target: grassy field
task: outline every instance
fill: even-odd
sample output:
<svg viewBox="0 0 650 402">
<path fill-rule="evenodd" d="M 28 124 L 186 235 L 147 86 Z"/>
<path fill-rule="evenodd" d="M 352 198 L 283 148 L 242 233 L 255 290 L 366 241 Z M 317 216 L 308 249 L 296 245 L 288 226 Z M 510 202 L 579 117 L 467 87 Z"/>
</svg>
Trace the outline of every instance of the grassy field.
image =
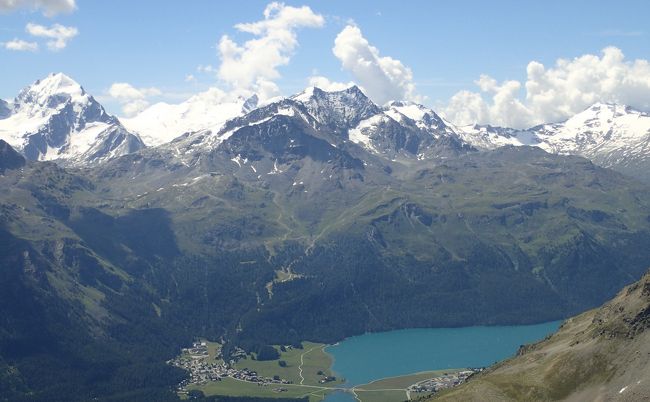
<svg viewBox="0 0 650 402">
<path fill-rule="evenodd" d="M 256 397 L 301 398 L 309 395 L 310 401 L 318 401 L 323 399 L 326 393 L 331 392 L 327 389 L 314 386 L 303 386 L 292 384 L 287 385 L 275 384 L 271 384 L 264 386 L 229 378 L 226 378 L 221 381 L 211 382 L 203 386 L 194 386 L 188 387 L 189 390 L 196 389 L 203 391 L 206 396 L 215 395 L 241 396 Z M 286 391 L 279 392 L 279 388 Z"/>
<path fill-rule="evenodd" d="M 310 343 L 305 343 L 305 351 L 308 352 L 303 355 L 303 361 L 302 372 L 304 379 L 304 384 L 319 384 L 318 381 L 323 377 L 317 373 L 321 371 L 327 376 L 335 376 L 337 375 L 330 370 L 333 363 L 331 356 L 324 351 L 326 345 Z M 337 381 L 331 382 L 326 385 L 330 386 L 337 386 L 345 382 L 345 379 L 341 378 L 337 378 Z"/>
<path fill-rule="evenodd" d="M 324 384 L 317 382 L 324 376 L 317 374 L 321 370 L 324 375 L 331 376 L 332 358 L 324 352 L 325 344 L 303 342 L 303 349 L 289 348 L 285 351 L 281 351 L 279 346 L 274 346 L 280 354 L 280 358 L 272 361 L 257 361 L 250 355 L 245 359 L 241 359 L 235 364 L 235 368 L 240 369 L 245 368 L 256 371 L 260 376 L 269 377 L 277 376 L 290 381 L 294 384 L 276 384 L 260 385 L 229 378 L 199 386 L 195 385 L 188 387 L 188 391 L 194 389 L 203 391 L 205 395 L 221 395 L 234 396 L 300 398 L 307 396 L 312 401 L 318 401 L 323 399 L 327 393 L 332 392 L 331 388 L 340 386 L 343 381 L 337 378 L 337 381 Z M 208 350 L 211 360 L 215 358 L 220 348 L 218 343 L 208 342 Z M 283 368 L 279 364 L 281 359 L 288 364 Z"/>
<path fill-rule="evenodd" d="M 317 374 L 320 370 L 326 375 L 331 375 L 330 367 L 332 363 L 331 357 L 323 350 L 326 345 L 322 344 L 307 342 L 303 342 L 303 349 L 292 348 L 283 353 L 279 347 L 275 346 L 280 354 L 280 359 L 272 361 L 261 361 L 253 360 L 250 355 L 247 359 L 239 360 L 235 365 L 236 368 L 241 369 L 247 368 L 255 371 L 259 374 L 266 377 L 272 377 L 278 374 L 282 379 L 286 379 L 296 384 L 313 385 L 320 385 L 318 381 L 323 377 Z M 286 367 L 279 367 L 279 360 L 283 360 L 287 363 Z M 333 386 L 342 382 L 340 381 L 328 383 L 327 386 Z M 302 362 L 302 371 L 300 370 Z M 303 377 L 300 377 L 301 372 Z"/>
</svg>

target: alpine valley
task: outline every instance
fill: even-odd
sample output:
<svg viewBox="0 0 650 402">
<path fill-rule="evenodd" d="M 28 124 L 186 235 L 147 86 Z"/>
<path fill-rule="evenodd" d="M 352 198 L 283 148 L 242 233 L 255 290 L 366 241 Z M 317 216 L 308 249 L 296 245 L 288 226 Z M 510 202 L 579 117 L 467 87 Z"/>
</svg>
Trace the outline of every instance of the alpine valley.
<svg viewBox="0 0 650 402">
<path fill-rule="evenodd" d="M 198 337 L 222 342 L 225 357 L 238 348 L 257 353 L 269 345 L 297 345 L 303 341 L 331 343 L 356 334 L 402 328 L 536 323 L 566 318 L 603 304 L 625 286 L 640 279 L 650 265 L 650 115 L 622 105 L 596 104 L 564 122 L 553 122 L 525 130 L 485 126 L 455 126 L 421 104 L 399 101 L 377 106 L 356 86 L 332 93 L 313 87 L 293 96 L 264 103 L 253 97 L 219 105 L 208 92 L 179 105 L 158 104 L 123 122 L 111 115 L 72 78 L 55 73 L 24 89 L 13 101 L 0 104 L 0 401 L 177 400 L 174 388 L 187 374 L 165 363 Z M 518 362 L 550 344 L 543 344 L 512 363 Z"/>
</svg>

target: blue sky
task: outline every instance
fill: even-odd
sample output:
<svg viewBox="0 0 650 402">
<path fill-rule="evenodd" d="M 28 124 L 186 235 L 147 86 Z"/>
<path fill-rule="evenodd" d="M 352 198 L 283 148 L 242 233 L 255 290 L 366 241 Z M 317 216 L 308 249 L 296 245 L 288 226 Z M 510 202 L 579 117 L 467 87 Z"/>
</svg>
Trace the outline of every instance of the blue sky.
<svg viewBox="0 0 650 402">
<path fill-rule="evenodd" d="M 650 41 L 647 18 L 650 13 L 650 1 L 545 1 L 541 2 L 509 1 L 332 1 L 285 1 L 286 6 L 306 6 L 325 19 L 322 27 L 299 27 L 295 29 L 298 45 L 289 53 L 290 63 L 276 67 L 280 75 L 272 80 L 283 94 L 291 94 L 307 86 L 309 77 L 316 75 L 340 82 L 359 81 L 354 72 L 342 67 L 342 61 L 332 53 L 335 39 L 346 26 L 354 24 L 381 56 L 389 56 L 410 70 L 418 101 L 443 109 L 460 90 L 479 92 L 492 107 L 490 98 L 497 90 L 480 91 L 475 82 L 484 73 L 500 84 L 506 80 L 516 80 L 522 84 L 517 96 L 525 101 L 526 93 L 523 87 L 527 79 L 527 65 L 535 60 L 550 69 L 559 58 L 573 59 L 585 55 L 601 55 L 604 48 L 614 46 L 624 54 L 624 63 L 650 58 Z M 0 98 L 13 98 L 21 88 L 51 72 L 62 71 L 81 83 L 87 90 L 101 98 L 111 112 L 120 114 L 120 102 L 106 95 L 113 82 L 125 82 L 136 88 L 158 88 L 148 103 L 160 100 L 176 102 L 211 86 L 224 86 L 215 73 L 197 72 L 198 65 L 219 67 L 221 61 L 216 44 L 224 34 L 240 45 L 253 36 L 233 28 L 236 24 L 262 20 L 267 1 L 217 1 L 199 0 L 177 1 L 121 1 L 53 0 L 53 2 L 74 2 L 75 10 L 46 17 L 47 9 L 30 7 L 7 9 L 6 0 L 0 0 L 0 41 L 4 45 L 15 39 L 38 43 L 39 51 L 0 50 Z M 25 30 L 28 23 L 49 27 L 55 24 L 77 28 L 78 34 L 68 40 L 64 48 L 54 51 L 48 50 L 45 37 L 31 35 Z M 47 5 L 48 0 L 29 0 L 22 3 Z M 643 108 L 642 94 L 633 99 Z M 185 78 L 191 74 L 195 79 L 189 82 Z"/>
</svg>

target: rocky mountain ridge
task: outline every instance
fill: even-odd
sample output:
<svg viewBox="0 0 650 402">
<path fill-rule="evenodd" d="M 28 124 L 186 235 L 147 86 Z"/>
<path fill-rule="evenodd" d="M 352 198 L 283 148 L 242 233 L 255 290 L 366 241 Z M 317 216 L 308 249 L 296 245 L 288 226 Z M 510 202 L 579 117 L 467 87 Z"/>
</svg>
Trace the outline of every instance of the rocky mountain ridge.
<svg viewBox="0 0 650 402">
<path fill-rule="evenodd" d="M 260 116 L 267 120 L 287 113 L 292 103 L 313 128 L 321 131 L 331 144 L 353 143 L 384 160 L 409 165 L 420 160 L 440 161 L 468 152 L 493 149 L 503 146 L 535 146 L 551 153 L 583 156 L 602 166 L 646 179 L 650 157 L 650 115 L 625 106 L 597 103 L 564 122 L 541 125 L 524 130 L 480 125 L 456 126 L 426 107 L 412 102 L 395 101 L 383 106 L 375 105 L 356 85 L 341 91 L 328 92 L 313 87 L 287 98 L 261 104 L 255 96 L 248 99 L 240 98 L 230 101 L 217 89 L 197 95 L 178 105 L 160 103 L 152 106 L 133 118 L 120 120 L 107 114 L 101 105 L 78 84 L 63 74 L 53 74 L 22 91 L 12 104 L 0 103 L 0 136 L 31 160 L 56 160 L 69 165 L 94 164 L 143 149 L 147 145 L 151 148 L 174 149 L 177 156 L 184 160 L 192 159 L 195 151 L 205 146 L 206 152 L 218 146 L 236 129 L 237 124 L 262 124 Z M 183 154 L 189 148 L 183 144 L 192 144 L 190 154 Z"/>
</svg>

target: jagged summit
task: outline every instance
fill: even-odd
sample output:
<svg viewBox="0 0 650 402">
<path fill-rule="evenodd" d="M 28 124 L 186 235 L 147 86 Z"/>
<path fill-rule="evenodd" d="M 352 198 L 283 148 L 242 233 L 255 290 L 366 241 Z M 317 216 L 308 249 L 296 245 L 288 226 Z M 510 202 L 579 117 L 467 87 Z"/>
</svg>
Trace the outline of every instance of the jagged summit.
<svg viewBox="0 0 650 402">
<path fill-rule="evenodd" d="M 373 102 L 355 85 L 340 91 L 334 91 L 328 92 L 315 87 L 309 89 L 291 98 L 303 104 L 314 118 L 334 131 L 344 135 L 352 128 L 359 124 L 359 122 L 381 112 L 381 108 Z"/>
<path fill-rule="evenodd" d="M 191 164 L 200 159 L 199 155 L 208 154 L 218 148 L 231 148 L 230 144 L 246 131 L 251 149 L 257 146 L 254 142 L 261 141 L 275 146 L 284 142 L 271 140 L 267 137 L 281 138 L 296 135 L 291 130 L 306 130 L 310 136 L 317 138 L 336 148 L 356 148 L 355 144 L 363 149 L 363 158 L 366 162 L 374 156 L 395 161 L 399 159 L 432 159 L 465 153 L 473 150 L 468 144 L 464 143 L 438 115 L 423 106 L 412 103 L 394 103 L 391 107 L 382 108 L 375 104 L 356 85 L 339 91 L 325 91 L 316 87 L 311 87 L 296 95 L 265 104 L 225 121 L 221 126 L 205 127 L 178 137 L 170 143 L 161 145 L 184 163 Z M 238 145 L 238 154 L 249 154 L 244 143 Z M 288 156 L 297 146 L 297 142 L 285 151 Z M 252 129 L 259 131 L 259 136 L 249 136 Z M 274 156 L 279 155 L 276 149 Z"/>
<path fill-rule="evenodd" d="M 43 116 L 49 113 L 62 110 L 70 106 L 74 109 L 73 112 L 80 115 L 84 114 L 89 115 L 90 119 L 109 123 L 114 123 L 117 119 L 113 116 L 107 114 L 102 106 L 89 94 L 84 89 L 81 85 L 63 73 L 49 74 L 46 78 L 38 80 L 31 85 L 23 89 L 14 100 L 14 108 L 16 113 L 25 113 L 34 115 L 36 117 Z M 80 119 L 79 123 L 84 124 Z"/>
<path fill-rule="evenodd" d="M 53 97 L 59 95 L 67 95 L 77 101 L 79 101 L 88 97 L 83 87 L 71 78 L 62 73 L 53 73 L 42 79 L 35 82 L 30 86 L 23 89 L 17 97 L 14 103 L 19 104 L 27 103 L 36 104 L 43 106 L 48 106 L 48 101 Z"/>
<path fill-rule="evenodd" d="M 128 132 L 114 116 L 108 114 L 103 107 L 74 80 L 62 73 L 56 73 L 36 82 L 22 90 L 15 99 L 6 118 L 0 120 L 0 138 L 6 141 L 31 160 L 59 160 L 68 164 L 79 164 L 94 163 L 139 150 L 144 146 L 138 136 Z"/>
<path fill-rule="evenodd" d="M 290 98 L 300 102 L 308 101 L 312 96 L 321 96 L 326 93 L 341 93 L 345 92 L 351 94 L 355 94 L 365 96 L 362 90 L 356 85 L 350 85 L 350 86 L 341 90 L 326 90 L 316 86 L 310 86 L 306 88 L 302 91 L 294 95 L 290 96 Z"/>
</svg>

